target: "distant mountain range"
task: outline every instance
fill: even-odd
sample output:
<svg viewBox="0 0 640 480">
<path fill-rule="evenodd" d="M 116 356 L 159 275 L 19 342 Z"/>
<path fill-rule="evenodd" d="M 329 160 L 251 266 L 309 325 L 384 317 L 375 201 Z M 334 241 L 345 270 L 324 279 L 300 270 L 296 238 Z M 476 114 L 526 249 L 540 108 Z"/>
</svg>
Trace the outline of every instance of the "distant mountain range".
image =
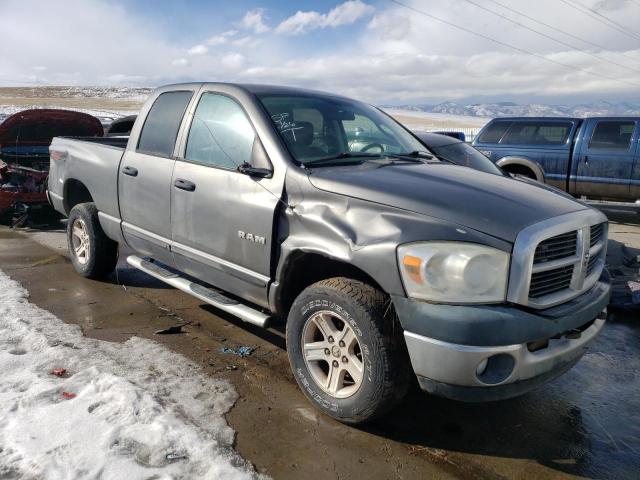
<svg viewBox="0 0 640 480">
<path fill-rule="evenodd" d="M 407 105 L 387 107 L 400 110 L 480 117 L 529 116 L 566 116 L 577 117 L 600 116 L 640 116 L 640 104 L 624 102 L 618 103 L 613 103 L 601 101 L 590 103 L 580 104 L 573 106 L 538 104 L 518 104 L 510 102 L 467 104 L 460 104 L 453 102 L 446 102 L 435 105 Z"/>
</svg>

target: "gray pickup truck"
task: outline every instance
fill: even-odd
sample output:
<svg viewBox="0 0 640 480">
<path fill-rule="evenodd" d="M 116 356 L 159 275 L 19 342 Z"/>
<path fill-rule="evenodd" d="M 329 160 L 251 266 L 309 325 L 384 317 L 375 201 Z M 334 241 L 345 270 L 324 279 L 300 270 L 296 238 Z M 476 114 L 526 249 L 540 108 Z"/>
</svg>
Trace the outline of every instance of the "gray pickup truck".
<svg viewBox="0 0 640 480">
<path fill-rule="evenodd" d="M 109 276 L 116 266 L 119 245 L 126 245 L 136 253 L 127 258 L 128 264 L 243 320 L 265 328 L 272 319 L 286 321 L 287 348 L 293 374 L 304 394 L 322 411 L 345 423 L 361 423 L 382 414 L 401 399 L 416 377 L 423 391 L 463 401 L 485 401 L 516 396 L 559 375 L 575 364 L 603 327 L 610 290 L 605 264 L 607 221 L 605 215 L 543 184 L 459 166 L 431 152 L 409 131 L 375 107 L 338 96 L 292 88 L 211 83 L 164 86 L 153 93 L 138 115 L 129 138 L 55 138 L 50 146 L 51 162 L 48 196 L 53 206 L 68 217 L 68 242 L 73 265 L 79 274 L 92 278 Z"/>
</svg>

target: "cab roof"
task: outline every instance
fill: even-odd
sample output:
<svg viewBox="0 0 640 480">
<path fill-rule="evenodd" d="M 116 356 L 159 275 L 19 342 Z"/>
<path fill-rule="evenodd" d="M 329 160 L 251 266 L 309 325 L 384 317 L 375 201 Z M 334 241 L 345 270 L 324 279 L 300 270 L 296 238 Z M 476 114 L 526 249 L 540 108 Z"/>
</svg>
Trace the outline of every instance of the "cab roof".
<svg viewBox="0 0 640 480">
<path fill-rule="evenodd" d="M 195 82 L 201 86 L 215 87 L 216 85 L 225 86 L 229 86 L 242 89 L 257 96 L 268 95 L 297 96 L 306 95 L 329 98 L 356 101 L 353 99 L 340 95 L 322 91 L 292 86 L 287 86 L 263 84 L 237 83 L 227 82 Z M 182 87 L 192 87 L 195 83 L 182 83 L 160 87 L 163 89 L 178 89 Z"/>
<path fill-rule="evenodd" d="M 521 122 L 525 121 L 544 122 L 572 121 L 580 121 L 585 119 L 577 117 L 551 116 L 543 117 L 527 116 L 507 116 L 503 117 L 497 117 L 492 119 L 489 123 L 493 123 L 499 121 L 512 121 Z"/>
</svg>

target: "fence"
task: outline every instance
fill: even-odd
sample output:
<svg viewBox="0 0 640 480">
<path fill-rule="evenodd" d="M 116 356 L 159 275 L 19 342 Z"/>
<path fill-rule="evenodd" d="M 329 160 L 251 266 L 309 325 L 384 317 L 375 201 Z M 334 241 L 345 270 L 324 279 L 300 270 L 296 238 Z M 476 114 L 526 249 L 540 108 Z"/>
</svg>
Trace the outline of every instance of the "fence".
<svg viewBox="0 0 640 480">
<path fill-rule="evenodd" d="M 464 133 L 466 142 L 472 142 L 476 135 L 478 134 L 482 127 L 451 127 L 444 126 L 437 128 L 429 129 L 426 131 L 433 132 L 460 132 Z"/>
</svg>

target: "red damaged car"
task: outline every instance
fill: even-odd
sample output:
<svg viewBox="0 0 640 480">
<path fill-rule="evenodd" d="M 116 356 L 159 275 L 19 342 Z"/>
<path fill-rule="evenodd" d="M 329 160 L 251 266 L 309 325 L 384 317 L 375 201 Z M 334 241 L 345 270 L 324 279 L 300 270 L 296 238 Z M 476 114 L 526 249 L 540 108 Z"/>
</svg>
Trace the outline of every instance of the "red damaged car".
<svg viewBox="0 0 640 480">
<path fill-rule="evenodd" d="M 103 136 L 103 127 L 98 119 L 88 114 L 73 111 L 54 109 L 33 109 L 19 112 L 6 118 L 0 125 L 0 217 L 10 216 L 18 206 L 26 205 L 30 207 L 47 205 L 46 188 L 49 165 L 49 146 L 53 137 L 64 136 Z"/>
</svg>

